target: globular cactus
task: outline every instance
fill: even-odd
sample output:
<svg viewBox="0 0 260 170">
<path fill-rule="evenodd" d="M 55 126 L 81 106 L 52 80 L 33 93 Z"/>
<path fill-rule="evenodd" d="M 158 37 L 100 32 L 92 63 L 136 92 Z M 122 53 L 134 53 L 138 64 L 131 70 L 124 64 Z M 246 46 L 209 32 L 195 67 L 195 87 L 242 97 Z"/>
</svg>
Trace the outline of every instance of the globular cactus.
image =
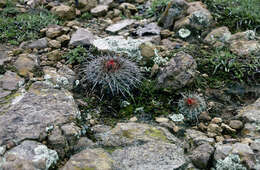
<svg viewBox="0 0 260 170">
<path fill-rule="evenodd" d="M 140 84 L 142 79 L 142 75 L 138 66 L 133 62 L 121 56 L 104 55 L 105 56 L 96 57 L 89 61 L 84 65 L 82 69 L 82 73 L 83 77 L 81 82 L 86 85 L 90 85 L 92 90 L 100 91 L 101 95 L 108 94 L 113 96 L 116 95 L 121 94 L 125 96 L 130 95 L 130 91 L 135 88 Z"/>
<path fill-rule="evenodd" d="M 207 106 L 205 100 L 197 94 L 189 94 L 187 95 L 183 95 L 183 98 L 179 100 L 178 104 L 179 112 L 184 115 L 184 116 L 190 120 L 194 120 L 196 118 L 198 122 L 198 116 L 201 112 L 205 111 Z"/>
</svg>

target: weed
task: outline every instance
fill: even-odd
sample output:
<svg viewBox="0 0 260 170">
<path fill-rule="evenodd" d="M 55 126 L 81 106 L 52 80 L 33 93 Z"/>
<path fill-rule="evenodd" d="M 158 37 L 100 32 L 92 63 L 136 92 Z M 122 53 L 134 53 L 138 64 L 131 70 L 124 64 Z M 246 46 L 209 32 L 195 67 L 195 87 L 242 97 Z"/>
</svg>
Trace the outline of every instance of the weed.
<svg viewBox="0 0 260 170">
<path fill-rule="evenodd" d="M 153 0 L 151 5 L 149 9 L 147 11 L 146 17 L 147 15 L 147 17 L 151 17 L 156 16 L 154 17 L 159 18 L 162 13 L 163 13 L 167 6 L 170 1 L 171 0 Z"/>
<path fill-rule="evenodd" d="M 77 46 L 76 48 L 72 49 L 67 53 L 62 56 L 62 58 L 65 58 L 66 59 L 66 63 L 71 64 L 79 64 L 86 60 L 87 56 L 88 56 L 88 52 L 85 48 L 81 46 Z"/>
<path fill-rule="evenodd" d="M 88 12 L 86 12 L 82 14 L 80 18 L 82 20 L 89 20 L 93 18 L 93 16 Z"/>
</svg>

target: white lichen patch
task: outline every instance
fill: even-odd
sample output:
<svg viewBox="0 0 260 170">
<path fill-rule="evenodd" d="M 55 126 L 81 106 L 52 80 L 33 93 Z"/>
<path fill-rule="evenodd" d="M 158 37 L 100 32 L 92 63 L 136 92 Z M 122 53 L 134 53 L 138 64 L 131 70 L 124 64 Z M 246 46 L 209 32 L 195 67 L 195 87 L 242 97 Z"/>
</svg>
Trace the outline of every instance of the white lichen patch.
<svg viewBox="0 0 260 170">
<path fill-rule="evenodd" d="M 5 153 L 6 149 L 6 146 L 0 146 L 0 156 L 1 156 Z"/>
<path fill-rule="evenodd" d="M 190 36 L 191 35 L 191 31 L 189 29 L 181 28 L 178 32 L 179 36 L 182 38 L 186 38 Z"/>
<path fill-rule="evenodd" d="M 184 116 L 181 114 L 173 114 L 169 116 L 170 119 L 175 122 L 180 122 L 184 120 Z"/>
<path fill-rule="evenodd" d="M 21 89 L 20 92 L 16 93 L 19 94 L 13 99 L 12 100 L 11 104 L 12 102 L 12 105 L 14 105 L 21 101 L 24 97 L 26 93 L 26 90 L 25 89 Z"/>
<path fill-rule="evenodd" d="M 157 64 L 158 66 L 162 66 L 166 64 L 169 60 L 169 58 L 167 57 L 164 58 L 159 55 L 157 49 L 154 49 L 155 57 L 153 58 L 154 64 Z"/>
<path fill-rule="evenodd" d="M 57 162 L 59 158 L 57 152 L 55 150 L 51 150 L 49 149 L 44 145 L 40 145 L 34 149 L 34 152 L 35 156 L 34 156 L 32 161 L 35 162 L 42 162 L 40 161 L 45 160 L 45 170 L 48 170 L 51 166 Z"/>
</svg>

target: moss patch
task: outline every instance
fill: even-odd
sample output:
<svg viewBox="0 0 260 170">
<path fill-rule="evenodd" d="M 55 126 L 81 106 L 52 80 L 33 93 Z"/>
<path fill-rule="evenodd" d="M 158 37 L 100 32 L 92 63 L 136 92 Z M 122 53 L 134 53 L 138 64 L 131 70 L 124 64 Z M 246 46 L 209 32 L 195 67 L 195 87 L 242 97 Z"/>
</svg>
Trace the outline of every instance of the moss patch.
<svg viewBox="0 0 260 170">
<path fill-rule="evenodd" d="M 146 135 L 158 140 L 161 140 L 165 142 L 169 142 L 169 141 L 168 139 L 162 131 L 153 127 L 154 128 L 151 128 L 145 131 L 145 133 Z"/>
</svg>

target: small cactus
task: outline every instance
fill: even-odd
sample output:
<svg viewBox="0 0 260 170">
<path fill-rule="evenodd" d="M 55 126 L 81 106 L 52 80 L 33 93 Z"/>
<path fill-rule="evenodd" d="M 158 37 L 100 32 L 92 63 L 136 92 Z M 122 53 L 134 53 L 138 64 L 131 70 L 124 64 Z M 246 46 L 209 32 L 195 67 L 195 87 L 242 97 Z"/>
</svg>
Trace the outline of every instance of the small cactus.
<svg viewBox="0 0 260 170">
<path fill-rule="evenodd" d="M 82 82 L 83 84 L 92 86 L 92 90 L 95 89 L 99 90 L 103 94 L 109 94 L 113 95 L 121 94 L 125 96 L 130 94 L 130 91 L 135 88 L 140 84 L 142 79 L 142 75 L 138 66 L 133 62 L 127 59 L 120 56 L 115 56 L 107 55 L 105 56 L 101 56 L 93 59 L 89 61 L 83 66 L 82 71 L 83 77 Z"/>
<path fill-rule="evenodd" d="M 196 117 L 197 121 L 199 119 L 197 118 L 200 113 L 206 110 L 206 103 L 204 99 L 198 95 L 196 94 L 190 94 L 186 95 L 183 95 L 183 98 L 179 100 L 178 104 L 179 110 L 179 112 L 189 119 L 190 120 L 194 120 Z"/>
</svg>

